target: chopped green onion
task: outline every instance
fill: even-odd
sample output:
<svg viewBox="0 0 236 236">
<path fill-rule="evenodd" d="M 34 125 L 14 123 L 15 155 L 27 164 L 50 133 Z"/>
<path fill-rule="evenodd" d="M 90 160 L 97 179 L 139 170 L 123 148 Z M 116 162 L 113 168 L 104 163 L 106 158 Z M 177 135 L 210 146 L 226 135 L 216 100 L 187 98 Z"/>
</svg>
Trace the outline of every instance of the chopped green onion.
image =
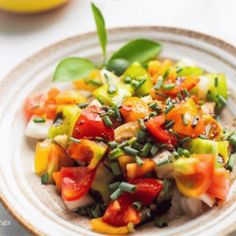
<svg viewBox="0 0 236 236">
<path fill-rule="evenodd" d="M 180 91 L 177 95 L 177 96 L 181 102 L 183 99 L 183 97 Z"/>
<path fill-rule="evenodd" d="M 158 228 L 163 228 L 168 226 L 168 223 L 162 218 L 155 218 L 154 221 L 155 226 L 160 227 Z"/>
<path fill-rule="evenodd" d="M 134 157 L 138 155 L 139 153 L 140 152 L 136 149 L 129 147 L 125 146 L 123 149 L 125 153 L 131 156 L 135 156 Z"/>
<path fill-rule="evenodd" d="M 35 123 L 45 123 L 47 121 L 43 118 L 34 118 L 33 121 Z"/>
<path fill-rule="evenodd" d="M 219 94 L 218 99 L 219 103 L 222 105 L 226 105 L 227 102 L 226 101 L 224 97 L 220 95 Z"/>
<path fill-rule="evenodd" d="M 136 163 L 140 166 L 144 165 L 143 164 L 143 163 L 142 159 L 138 156 L 135 157 Z"/>
<path fill-rule="evenodd" d="M 136 89 L 140 88 L 144 83 L 145 83 L 146 79 L 137 80 L 133 79 L 131 82 L 131 85 Z"/>
<path fill-rule="evenodd" d="M 180 141 L 180 145 L 184 144 L 183 143 L 191 141 L 192 138 L 190 137 L 186 137 L 184 138 Z"/>
<path fill-rule="evenodd" d="M 164 80 L 168 77 L 170 69 L 169 71 L 169 67 L 164 73 L 162 77 L 163 77 Z"/>
<path fill-rule="evenodd" d="M 170 162 L 169 158 L 163 158 L 159 160 L 158 160 L 156 164 L 158 165 L 156 166 L 160 166 L 170 163 Z"/>
<path fill-rule="evenodd" d="M 152 147 L 152 144 L 150 143 L 145 143 L 145 144 L 142 149 L 141 152 L 140 156 L 141 155 L 143 157 L 147 157 Z"/>
<path fill-rule="evenodd" d="M 155 90 L 159 90 L 161 87 L 163 83 L 163 78 L 159 77 L 161 78 L 158 78 L 157 82 L 154 87 Z"/>
<path fill-rule="evenodd" d="M 214 80 L 214 86 L 217 87 L 218 87 L 218 79 L 219 81 L 218 77 L 215 77 Z"/>
<path fill-rule="evenodd" d="M 195 128 L 197 125 L 199 121 L 199 117 L 197 116 L 196 115 L 193 119 L 192 123 L 192 127 Z"/>
<path fill-rule="evenodd" d="M 111 162 L 111 167 L 112 173 L 116 176 L 120 176 L 122 174 L 119 164 L 117 162 L 113 162 L 112 164 Z"/>
<path fill-rule="evenodd" d="M 73 138 L 75 137 L 70 137 L 69 140 L 76 143 L 81 143 L 81 140 L 79 139 Z"/>
<path fill-rule="evenodd" d="M 178 159 L 179 155 L 180 154 L 176 151 L 173 151 L 172 154 L 175 158 L 176 159 Z"/>
<path fill-rule="evenodd" d="M 124 153 L 121 148 L 120 149 L 119 147 L 114 149 L 109 153 L 108 157 L 110 157 L 108 158 L 112 160 L 118 158 L 118 157 L 123 155 Z"/>
<path fill-rule="evenodd" d="M 146 130 L 146 127 L 143 119 L 139 119 L 138 121 L 139 125 L 142 130 Z"/>
<path fill-rule="evenodd" d="M 48 173 L 46 173 L 42 175 L 41 178 L 41 183 L 43 184 L 47 184 L 49 179 L 49 177 Z"/>
<path fill-rule="evenodd" d="M 132 203 L 132 205 L 135 209 L 139 211 L 139 209 L 140 211 L 142 207 L 142 203 L 138 201 L 136 201 Z"/>
<path fill-rule="evenodd" d="M 128 143 L 129 145 L 133 145 L 137 140 L 137 139 L 138 138 L 134 137 L 130 139 L 129 138 Z"/>
<path fill-rule="evenodd" d="M 152 145 L 150 152 L 152 156 L 155 156 L 157 153 L 159 149 L 156 145 Z"/>
<path fill-rule="evenodd" d="M 185 157 L 189 157 L 190 156 L 190 152 L 186 149 L 183 150 L 183 154 Z"/>
<path fill-rule="evenodd" d="M 136 191 L 136 185 L 131 184 L 126 182 L 121 182 L 120 186 L 119 187 L 121 190 L 127 192 L 132 193 Z"/>
<path fill-rule="evenodd" d="M 174 125 L 175 121 L 173 120 L 169 120 L 171 121 L 167 121 L 165 125 L 165 128 L 168 129 L 172 127 Z"/>
<path fill-rule="evenodd" d="M 115 191 L 118 187 L 119 189 L 120 183 L 119 181 L 118 181 L 115 182 L 109 185 L 109 189 L 113 191 Z"/>
<path fill-rule="evenodd" d="M 143 222 L 148 221 L 151 217 L 152 216 L 151 211 L 149 208 L 145 207 L 141 212 L 141 222 Z"/>
<path fill-rule="evenodd" d="M 158 112 L 162 111 L 161 110 L 161 107 L 159 106 L 158 105 L 156 102 L 152 102 L 154 103 L 149 104 L 149 107 L 154 110 Z"/>
<path fill-rule="evenodd" d="M 183 150 L 185 149 L 178 147 L 177 150 L 178 155 L 181 156 L 183 155 Z"/>
<path fill-rule="evenodd" d="M 158 113 L 155 111 L 154 111 L 149 114 L 149 118 L 151 118 L 157 116 Z"/>
<path fill-rule="evenodd" d="M 142 130 L 138 130 L 137 135 L 137 141 L 140 143 L 145 143 L 147 136 L 146 132 Z"/>
<path fill-rule="evenodd" d="M 163 192 L 166 193 L 167 193 L 171 185 L 171 182 L 169 180 L 165 179 L 164 178 L 163 185 Z"/>
<path fill-rule="evenodd" d="M 126 141 L 125 141 L 118 145 L 119 148 L 122 148 L 129 145 L 129 143 L 127 139 Z"/>
<path fill-rule="evenodd" d="M 118 147 L 118 143 L 116 141 L 112 141 L 108 143 L 111 148 L 114 149 L 114 148 Z"/>
<path fill-rule="evenodd" d="M 187 89 L 184 89 L 183 92 L 186 97 L 189 97 L 190 95 Z"/>
<path fill-rule="evenodd" d="M 87 107 L 89 104 L 90 103 L 81 103 L 77 105 L 79 106 L 78 107 L 82 109 Z"/>
<path fill-rule="evenodd" d="M 175 86 L 175 84 L 173 83 L 168 83 L 170 84 L 166 83 L 168 84 L 163 84 L 163 88 L 166 90 L 170 90 L 174 88 Z"/>
<path fill-rule="evenodd" d="M 102 118 L 106 126 L 110 128 L 111 127 L 113 126 L 112 122 L 109 117 L 108 115 L 104 115 L 103 117 L 102 115 Z"/>
<path fill-rule="evenodd" d="M 165 114 L 166 114 L 174 108 L 174 105 L 171 101 L 168 106 L 167 106 L 165 110 Z"/>
<path fill-rule="evenodd" d="M 130 83 L 132 79 L 130 78 L 132 77 L 127 76 L 126 78 L 125 76 L 124 82 L 126 83 Z"/>
<path fill-rule="evenodd" d="M 233 169 L 236 157 L 236 154 L 232 154 L 229 158 L 228 162 L 226 166 L 226 168 L 230 171 L 234 170 Z"/>
<path fill-rule="evenodd" d="M 186 126 L 188 125 L 185 115 L 186 114 L 181 114 L 181 118 L 185 127 Z"/>
<path fill-rule="evenodd" d="M 114 105 L 113 110 L 114 108 L 114 112 L 116 117 L 119 122 L 122 122 L 122 118 L 117 105 Z"/>
<path fill-rule="evenodd" d="M 93 209 L 91 209 L 91 213 L 93 217 L 93 218 L 97 218 L 101 216 L 101 211 L 99 205 L 100 204 L 96 204 L 95 208 Z"/>
<path fill-rule="evenodd" d="M 124 192 L 119 188 L 115 190 L 110 196 L 110 198 L 113 200 L 115 200 Z"/>
</svg>

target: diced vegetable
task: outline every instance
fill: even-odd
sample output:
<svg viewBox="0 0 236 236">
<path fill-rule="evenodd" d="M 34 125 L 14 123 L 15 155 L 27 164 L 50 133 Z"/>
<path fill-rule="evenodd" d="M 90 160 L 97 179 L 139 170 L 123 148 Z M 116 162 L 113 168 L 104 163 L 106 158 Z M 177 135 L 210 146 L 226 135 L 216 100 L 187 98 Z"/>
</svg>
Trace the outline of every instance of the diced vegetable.
<svg viewBox="0 0 236 236">
<path fill-rule="evenodd" d="M 129 228 L 127 226 L 123 226 L 117 227 L 111 225 L 104 222 L 103 222 L 102 218 L 95 218 L 97 219 L 92 219 L 90 222 L 91 227 L 93 231 L 104 234 L 119 235 L 128 234 L 129 232 Z"/>
<path fill-rule="evenodd" d="M 155 168 L 155 163 L 150 159 L 143 159 L 143 164 L 141 166 L 136 163 L 130 163 L 126 165 L 127 178 L 132 179 L 143 177 L 154 170 Z"/>
<path fill-rule="evenodd" d="M 149 115 L 150 111 L 148 105 L 139 98 L 137 97 L 131 97 L 124 99 L 124 100 L 120 109 L 120 111 L 126 122 L 137 121 L 138 119 L 142 119 Z"/>
<path fill-rule="evenodd" d="M 89 138 L 93 139 L 97 137 L 100 137 L 105 139 L 106 140 L 113 140 L 114 138 L 114 131 L 112 127 L 107 127 L 100 115 L 102 112 L 101 108 L 94 106 L 90 106 L 88 107 L 82 111 L 80 116 L 76 122 L 75 127 L 73 133 L 73 137 L 80 139 L 81 138 Z"/>
<path fill-rule="evenodd" d="M 52 120 L 45 120 L 45 122 L 42 122 L 38 123 L 34 121 L 34 120 L 38 118 L 38 116 L 33 115 L 29 121 L 25 130 L 25 135 L 32 138 L 39 139 L 44 139 L 48 137 L 48 132 L 51 127 L 51 126 L 53 122 Z"/>
<path fill-rule="evenodd" d="M 35 153 L 34 166 L 35 173 L 40 176 L 47 170 L 48 160 L 51 149 L 51 144 L 49 140 L 46 140 L 42 142 L 37 142 Z"/>
<path fill-rule="evenodd" d="M 91 189 L 97 191 L 101 196 L 104 202 L 107 203 L 110 201 L 110 196 L 109 185 L 112 181 L 113 180 L 113 176 L 111 172 L 101 163 L 98 167 L 96 171 L 95 177 L 92 184 Z"/>
<path fill-rule="evenodd" d="M 100 161 L 106 152 L 107 150 L 107 145 L 101 142 L 97 142 L 86 139 L 82 139 L 81 138 L 80 143 L 72 142 L 69 146 L 67 150 L 67 154 L 71 157 L 82 163 L 87 164 L 89 164 L 89 168 L 93 169 L 94 168 L 98 165 Z"/>
<path fill-rule="evenodd" d="M 113 79 L 115 80 L 112 80 L 100 87 L 93 91 L 93 95 L 103 104 L 108 105 L 117 105 L 121 103 L 124 98 L 129 97 L 133 95 L 133 89 L 130 85 L 126 84 L 125 84 L 121 81 L 117 79 Z M 109 89 L 111 85 L 115 89 L 114 91 L 110 91 Z"/>
<path fill-rule="evenodd" d="M 81 95 L 79 91 L 71 90 L 66 90 L 64 91 L 59 93 L 56 97 L 56 101 L 57 105 L 72 105 L 81 103 L 86 102 L 86 98 Z"/>
<path fill-rule="evenodd" d="M 121 141 L 127 140 L 131 138 L 136 136 L 139 128 L 139 125 L 137 121 L 133 121 L 135 122 L 129 122 L 122 125 L 116 128 L 114 132 L 115 136 L 115 140 L 118 142 L 123 142 Z"/>
<path fill-rule="evenodd" d="M 111 202 L 106 210 L 106 211 L 103 217 L 102 216 L 102 221 L 113 226 L 124 226 L 128 224 L 129 223 L 138 224 L 140 221 L 140 216 L 138 212 L 135 208 L 133 208 L 131 199 L 129 195 L 125 194 L 123 194 L 116 200 Z"/>
<path fill-rule="evenodd" d="M 57 114 L 55 119 L 52 125 L 49 130 L 48 136 L 51 138 L 53 138 L 56 136 L 65 134 L 70 135 L 71 135 L 74 128 L 75 123 L 80 114 L 80 110 L 81 111 L 79 107 L 75 105 L 62 105 L 57 107 Z"/>
<path fill-rule="evenodd" d="M 211 183 L 213 177 L 214 171 L 215 160 L 215 156 L 211 154 L 197 154 L 193 155 L 189 158 L 181 158 L 177 160 L 174 162 L 175 174 L 175 178 L 178 189 L 182 194 L 188 197 L 197 197 L 206 192 L 208 189 Z"/>
<path fill-rule="evenodd" d="M 222 200 L 226 200 L 227 197 L 229 192 L 230 184 L 230 173 L 229 171 L 224 169 L 225 168 L 218 168 L 214 170 L 213 180 L 212 181 L 209 188 L 208 187 L 207 193 L 216 198 Z"/>
<path fill-rule="evenodd" d="M 227 92 L 227 85 L 226 78 L 224 74 L 208 74 L 203 76 L 202 77 L 201 75 L 199 84 L 192 90 L 192 93 L 197 95 L 200 99 L 212 101 L 217 102 L 218 106 L 223 107 L 225 105 L 223 100 L 221 99 L 227 100 L 228 97 Z"/>
<path fill-rule="evenodd" d="M 64 201 L 74 201 L 79 199 L 87 193 L 91 186 L 95 175 L 95 171 L 90 169 L 86 167 L 64 167 L 61 169 L 62 187 L 62 196 Z"/>
<path fill-rule="evenodd" d="M 129 66 L 122 77 L 123 82 L 128 77 L 132 78 L 131 79 L 130 84 L 133 85 L 133 86 L 135 90 L 135 94 L 140 96 L 148 95 L 153 85 L 151 79 L 146 70 L 142 67 L 140 63 L 136 62 L 135 62 Z"/>
</svg>

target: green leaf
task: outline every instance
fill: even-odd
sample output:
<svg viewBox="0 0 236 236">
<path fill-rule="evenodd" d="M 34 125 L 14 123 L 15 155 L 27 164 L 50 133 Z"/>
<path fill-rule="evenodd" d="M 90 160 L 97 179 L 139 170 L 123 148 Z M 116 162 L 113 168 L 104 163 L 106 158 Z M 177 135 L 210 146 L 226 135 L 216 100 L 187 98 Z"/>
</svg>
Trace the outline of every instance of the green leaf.
<svg viewBox="0 0 236 236">
<path fill-rule="evenodd" d="M 137 61 L 141 63 L 143 63 L 148 60 L 154 57 L 158 54 L 159 54 L 162 48 L 161 44 L 160 43 L 145 39 L 138 39 L 131 41 L 126 44 L 113 54 L 111 58 L 109 60 L 107 64 L 110 64 L 111 61 L 117 58 L 121 58 L 126 60 L 130 63 Z"/>
<path fill-rule="evenodd" d="M 107 35 L 105 23 L 103 16 L 101 12 L 98 8 L 94 3 L 91 3 L 91 6 L 92 10 L 96 25 L 97 29 L 97 33 L 99 38 L 100 44 L 102 48 L 103 57 L 105 62 L 106 54 L 107 36 Z"/>
<path fill-rule="evenodd" d="M 90 74 L 90 73 L 94 68 L 95 67 L 93 63 L 87 59 L 76 57 L 72 57 L 70 58 L 66 58 L 61 61 L 58 65 L 54 73 L 53 80 L 53 82 L 68 82 L 81 79 L 84 78 Z"/>
</svg>

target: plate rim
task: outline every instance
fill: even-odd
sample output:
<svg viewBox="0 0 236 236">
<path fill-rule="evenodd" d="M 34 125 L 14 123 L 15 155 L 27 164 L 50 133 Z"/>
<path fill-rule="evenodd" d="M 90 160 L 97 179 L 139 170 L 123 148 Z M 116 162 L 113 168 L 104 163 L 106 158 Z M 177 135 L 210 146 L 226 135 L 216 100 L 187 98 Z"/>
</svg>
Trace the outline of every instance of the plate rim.
<svg viewBox="0 0 236 236">
<path fill-rule="evenodd" d="M 236 59 L 236 46 L 218 37 L 213 36 L 196 30 L 192 30 L 184 28 L 164 26 L 150 25 L 143 26 L 134 26 L 114 27 L 107 29 L 108 35 L 114 33 L 122 31 L 141 31 L 146 30 L 167 33 L 171 33 L 177 35 L 181 35 L 203 41 L 203 42 L 210 43 L 235 57 Z M 53 49 L 64 45 L 68 41 L 75 39 L 80 39 L 89 38 L 97 35 L 96 31 L 89 31 L 89 32 L 77 34 L 57 41 L 54 43 L 52 43 L 45 47 L 38 50 L 19 63 L 15 66 L 5 75 L 3 77 L 0 81 L 0 86 L 4 86 L 10 76 L 12 76 L 19 71 L 25 68 L 23 67 L 38 57 L 43 54 Z M 0 201 L 4 207 L 17 222 L 21 225 L 30 233 L 39 236 L 46 235 L 44 233 L 33 226 L 30 222 L 26 220 L 17 213 L 8 201 L 0 189 Z M 109 45 L 109 38 L 108 43 Z"/>
</svg>

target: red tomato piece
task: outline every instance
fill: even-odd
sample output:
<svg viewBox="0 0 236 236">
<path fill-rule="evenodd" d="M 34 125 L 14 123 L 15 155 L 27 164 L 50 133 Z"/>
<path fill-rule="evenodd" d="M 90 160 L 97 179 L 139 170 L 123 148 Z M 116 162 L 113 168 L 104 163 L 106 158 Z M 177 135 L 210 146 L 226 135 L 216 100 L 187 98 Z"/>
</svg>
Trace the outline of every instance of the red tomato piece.
<svg viewBox="0 0 236 236">
<path fill-rule="evenodd" d="M 65 167 L 61 169 L 62 188 L 62 196 L 64 200 L 69 201 L 77 200 L 85 194 L 87 193 L 90 188 L 95 175 L 95 170 L 92 170 L 86 167 Z"/>
<path fill-rule="evenodd" d="M 176 139 L 174 135 L 173 135 L 163 128 L 163 126 L 165 121 L 165 117 L 164 115 L 160 115 L 158 116 L 157 116 L 148 120 L 145 124 L 149 132 L 159 141 L 164 143 L 175 144 L 176 144 Z"/>
<path fill-rule="evenodd" d="M 114 138 L 114 129 L 112 128 L 107 127 L 104 122 L 100 116 L 100 114 L 102 111 L 99 107 L 95 106 L 91 106 L 82 111 L 82 112 L 79 118 L 76 123 L 75 128 L 73 132 L 73 137 L 80 139 L 81 138 L 89 138 L 91 139 L 97 137 L 101 137 L 107 140 L 113 140 Z"/>
<path fill-rule="evenodd" d="M 141 221 L 140 214 L 136 209 L 132 207 L 132 202 L 130 196 L 127 194 L 122 194 L 118 199 L 111 202 L 106 210 L 106 211 L 103 217 L 102 216 L 102 221 L 108 224 L 115 226 L 124 226 L 128 224 L 129 223 L 137 224 Z"/>
<path fill-rule="evenodd" d="M 227 198 L 230 186 L 230 173 L 229 171 L 224 169 L 225 168 L 216 168 L 214 172 L 213 179 L 209 188 L 207 192 L 208 193 L 214 197 L 221 200 L 225 200 Z"/>
<path fill-rule="evenodd" d="M 142 179 L 137 179 L 129 181 L 129 183 L 137 185 L 136 186 L 136 190 L 134 193 L 130 194 L 133 200 L 136 201 L 140 201 L 145 206 L 150 205 L 153 201 L 158 195 L 162 189 L 163 188 L 163 184 L 159 181 L 157 179 L 151 178 L 146 178 Z"/>
</svg>

